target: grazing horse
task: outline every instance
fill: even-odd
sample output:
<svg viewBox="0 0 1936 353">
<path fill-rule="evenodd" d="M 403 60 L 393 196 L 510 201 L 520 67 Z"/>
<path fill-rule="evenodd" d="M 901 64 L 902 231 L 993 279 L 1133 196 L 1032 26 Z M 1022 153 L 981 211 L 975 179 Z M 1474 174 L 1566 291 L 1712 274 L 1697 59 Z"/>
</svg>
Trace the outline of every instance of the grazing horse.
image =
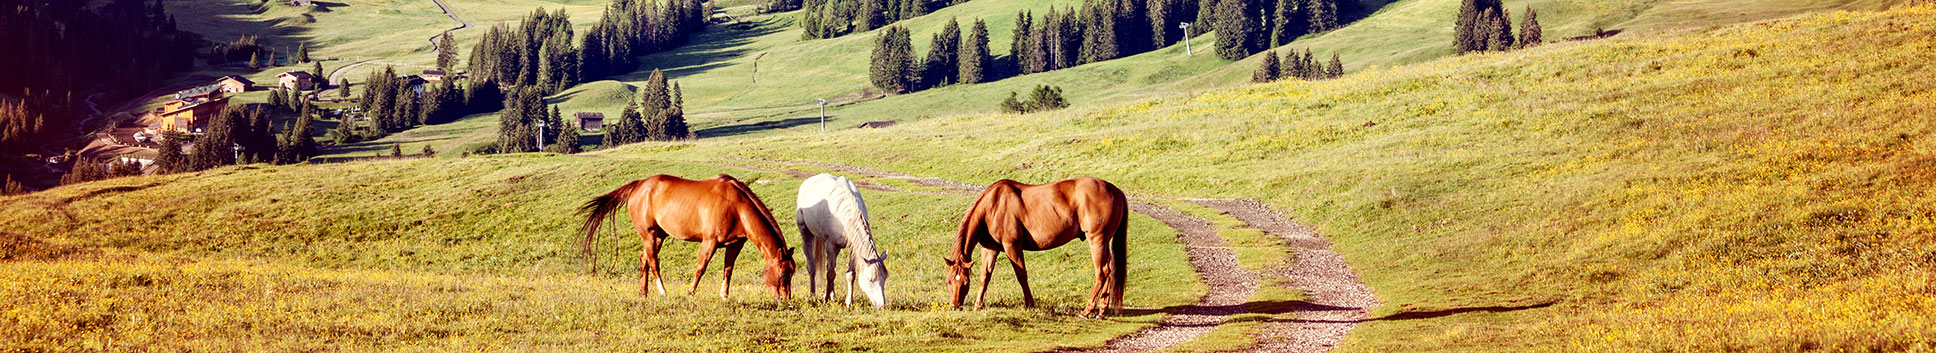
<svg viewBox="0 0 1936 353">
<path fill-rule="evenodd" d="M 709 261 L 717 247 L 723 247 L 725 252 L 721 297 L 727 297 L 736 258 L 742 246 L 750 241 L 760 252 L 765 261 L 764 282 L 779 299 L 790 299 L 790 283 L 794 270 L 793 249 L 787 247 L 784 237 L 769 209 L 745 184 L 727 175 L 722 174 L 707 180 L 690 180 L 668 175 L 657 175 L 628 183 L 609 193 L 592 199 L 579 210 L 588 215 L 581 228 L 584 235 L 581 250 L 595 271 L 596 265 L 591 253 L 599 223 L 622 206 L 627 207 L 635 229 L 643 242 L 638 293 L 645 296 L 649 277 L 661 296 L 665 294 L 658 253 L 666 237 L 699 243 L 696 271 L 687 295 L 695 293 Z"/>
<path fill-rule="evenodd" d="M 866 207 L 857 187 L 848 178 L 819 173 L 802 183 L 797 200 L 796 222 L 805 248 L 809 275 L 810 295 L 827 300 L 833 300 L 836 262 L 842 248 L 850 249 L 849 255 L 846 305 L 853 305 L 855 283 L 859 281 L 861 291 L 875 308 L 883 308 L 886 304 L 884 289 L 888 274 L 885 263 L 886 254 L 876 249 Z"/>
<path fill-rule="evenodd" d="M 1053 249 L 1076 239 L 1087 239 L 1095 270 L 1095 285 L 1081 317 L 1102 317 L 1104 310 L 1112 306 L 1119 315 L 1126 276 L 1128 200 L 1122 191 L 1106 181 L 1088 177 L 1079 177 L 1050 184 L 1030 185 L 1010 180 L 1001 180 L 986 188 L 962 220 L 954 244 L 946 258 L 951 307 L 959 308 L 967 293 L 969 268 L 969 252 L 978 245 L 982 250 L 981 284 L 975 307 L 982 308 L 997 252 L 1006 254 L 1020 283 L 1026 306 L 1033 307 L 1035 302 L 1029 287 L 1022 252 Z"/>
</svg>

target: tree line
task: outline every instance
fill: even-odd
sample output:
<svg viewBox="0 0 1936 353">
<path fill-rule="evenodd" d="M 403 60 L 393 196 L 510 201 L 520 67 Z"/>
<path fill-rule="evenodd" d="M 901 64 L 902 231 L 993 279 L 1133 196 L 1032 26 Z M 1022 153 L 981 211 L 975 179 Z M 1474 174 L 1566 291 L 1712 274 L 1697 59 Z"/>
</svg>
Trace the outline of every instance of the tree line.
<svg viewBox="0 0 1936 353">
<path fill-rule="evenodd" d="M 977 19 L 964 39 L 959 21 L 951 19 L 944 27 L 933 35 L 929 51 L 924 58 L 917 58 L 913 52 L 911 32 L 903 26 L 890 26 L 882 30 L 870 55 L 870 81 L 885 93 L 903 93 L 956 84 L 972 84 L 992 81 L 994 58 L 989 51 L 987 26 L 984 21 Z"/>
<path fill-rule="evenodd" d="M 1464 0 L 1455 23 L 1453 44 L 1456 51 L 1461 54 L 1488 51 L 1503 51 L 1534 46 L 1544 42 L 1542 29 L 1537 20 L 1537 13 L 1529 6 L 1525 9 L 1520 33 L 1515 37 L 1511 23 L 1510 14 L 1504 8 L 1501 0 Z"/>
<path fill-rule="evenodd" d="M 538 152 L 541 139 L 547 150 L 574 154 L 578 150 L 576 125 L 565 122 L 557 108 L 551 107 L 543 98 L 589 79 L 628 73 L 637 67 L 636 57 L 677 47 L 705 28 L 711 6 L 698 0 L 614 0 L 598 21 L 594 23 L 577 46 L 570 42 L 574 35 L 564 9 L 548 13 L 539 8 L 514 27 L 507 25 L 494 26 L 472 50 L 469 66 L 474 85 L 465 92 L 466 112 L 501 109 L 498 142 L 488 152 Z M 649 140 L 683 139 L 692 137 L 683 121 L 683 111 L 675 103 L 638 105 L 636 101 L 625 116 L 606 131 L 606 146 Z M 662 71 L 654 71 L 639 99 L 652 102 L 679 100 L 676 85 L 668 91 Z M 459 104 L 451 99 L 425 99 L 444 105 Z M 440 114 L 432 113 L 420 121 L 437 122 Z M 497 98 L 501 104 L 486 106 L 479 101 Z M 385 112 L 379 99 L 372 113 Z"/>
<path fill-rule="evenodd" d="M 803 29 L 803 37 L 809 39 L 833 38 L 852 33 L 869 31 L 904 20 L 915 18 L 967 0 L 771 0 L 766 5 L 766 12 L 777 12 L 801 10 L 796 25 Z"/>
<path fill-rule="evenodd" d="M 1320 80 L 1337 78 L 1343 76 L 1343 64 L 1339 55 L 1334 52 L 1327 65 L 1318 61 L 1310 50 L 1306 49 L 1300 54 L 1297 50 L 1293 49 L 1280 55 L 1274 52 L 1265 54 L 1258 69 L 1253 74 L 1253 82 L 1261 83 L 1284 79 Z"/>
</svg>

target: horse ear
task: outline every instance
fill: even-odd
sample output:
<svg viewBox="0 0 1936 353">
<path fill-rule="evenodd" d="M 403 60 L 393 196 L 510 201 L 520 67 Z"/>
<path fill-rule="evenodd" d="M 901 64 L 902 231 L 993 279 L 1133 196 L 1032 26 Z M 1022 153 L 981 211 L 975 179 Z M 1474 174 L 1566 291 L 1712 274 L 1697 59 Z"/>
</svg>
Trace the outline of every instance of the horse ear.
<svg viewBox="0 0 1936 353">
<path fill-rule="evenodd" d="M 953 266 L 957 265 L 956 261 L 954 259 L 950 258 L 944 257 L 944 261 L 947 265 L 952 267 Z"/>
<path fill-rule="evenodd" d="M 889 253 L 885 250 L 880 250 L 877 254 L 878 261 L 882 261 L 883 263 L 887 258 Z"/>
<path fill-rule="evenodd" d="M 793 256 L 795 253 L 795 248 L 791 247 L 789 247 L 785 250 L 788 257 Z"/>
</svg>

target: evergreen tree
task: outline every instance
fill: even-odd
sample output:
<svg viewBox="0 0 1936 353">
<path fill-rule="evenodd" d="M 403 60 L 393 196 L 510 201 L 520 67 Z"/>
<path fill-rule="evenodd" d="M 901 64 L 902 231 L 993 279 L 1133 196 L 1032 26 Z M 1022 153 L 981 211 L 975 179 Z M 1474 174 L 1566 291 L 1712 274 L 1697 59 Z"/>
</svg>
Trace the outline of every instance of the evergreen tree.
<svg viewBox="0 0 1936 353">
<path fill-rule="evenodd" d="M 312 75 L 323 82 L 317 83 L 316 88 L 320 90 L 326 88 L 328 85 L 326 72 L 324 72 L 323 67 L 320 61 L 313 62 Z"/>
<path fill-rule="evenodd" d="M 556 144 L 558 148 L 556 152 L 566 154 L 573 154 L 583 152 L 579 143 L 579 139 L 580 133 L 578 127 L 574 124 L 563 124 L 559 129 Z"/>
<path fill-rule="evenodd" d="M 1275 47 L 1289 44 L 1297 38 L 1307 33 L 1309 28 L 1308 0 L 1277 0 L 1273 17 L 1272 42 L 1271 46 Z"/>
<path fill-rule="evenodd" d="M 425 144 L 421 151 L 421 156 L 427 158 L 435 157 L 436 152 L 430 144 Z"/>
<path fill-rule="evenodd" d="M 1248 0 L 1221 0 L 1217 9 L 1218 17 L 1217 25 L 1218 39 L 1216 49 L 1217 55 L 1226 60 L 1238 60 L 1253 54 L 1256 50 L 1254 42 L 1256 22 L 1244 15 L 1251 12 Z"/>
<path fill-rule="evenodd" d="M 309 62 L 311 61 L 306 43 L 300 43 L 295 55 L 294 60 L 298 62 Z"/>
<path fill-rule="evenodd" d="M 455 67 L 456 61 L 456 52 L 454 39 L 450 32 L 444 32 L 438 39 L 437 55 L 435 64 L 438 69 L 449 72 Z"/>
<path fill-rule="evenodd" d="M 949 85 L 956 81 L 959 75 L 960 64 L 957 59 L 960 52 L 960 26 L 956 20 L 951 19 L 949 23 L 940 31 L 933 35 L 929 52 L 922 65 L 924 72 L 921 87 L 939 87 Z"/>
<path fill-rule="evenodd" d="M 1460 53 L 1465 53 L 1487 50 L 1493 31 L 1487 30 L 1494 16 L 1484 14 L 1488 9 L 1496 14 L 1504 11 L 1503 6 L 1500 0 L 1463 0 L 1455 25 L 1454 49 Z"/>
<path fill-rule="evenodd" d="M 1492 51 L 1502 51 L 1511 49 L 1514 45 L 1514 39 L 1508 18 L 1505 12 L 1488 9 L 1482 12 L 1487 24 L 1481 27 L 1485 30 L 1486 49 Z"/>
<path fill-rule="evenodd" d="M 1334 53 L 1327 69 L 1327 78 L 1335 79 L 1341 77 L 1344 71 L 1340 56 L 1336 53 Z"/>
<path fill-rule="evenodd" d="M 390 150 L 390 156 L 394 158 L 400 158 L 404 156 L 401 148 L 400 143 L 393 143 Z"/>
<path fill-rule="evenodd" d="M 908 30 L 901 26 L 890 26 L 880 32 L 872 56 L 872 62 L 870 69 L 870 77 L 873 85 L 886 93 L 903 93 L 912 89 L 913 57 Z"/>
<path fill-rule="evenodd" d="M 189 171 L 192 167 L 187 157 L 182 152 L 182 141 L 187 136 L 172 132 L 163 133 L 155 162 L 157 174 L 169 174 Z"/>
<path fill-rule="evenodd" d="M 259 54 L 251 54 L 249 59 L 248 66 L 251 70 L 261 70 L 263 66 L 260 60 Z"/>
<path fill-rule="evenodd" d="M 1102 0 L 1102 6 L 1094 0 L 1089 0 L 1084 3 L 1081 13 L 1082 17 L 1078 25 L 1084 29 L 1079 54 L 1078 63 L 1089 63 L 1113 59 L 1118 53 L 1114 30 L 1114 16 L 1108 12 L 1109 5 L 1114 0 Z"/>
<path fill-rule="evenodd" d="M 1537 20 L 1537 15 L 1535 11 L 1528 6 L 1525 10 L 1522 20 L 1518 42 L 1520 48 L 1530 47 L 1539 45 L 1543 43 L 1542 33 L 1542 29 Z"/>
<path fill-rule="evenodd" d="M 966 84 L 974 84 L 988 81 L 992 58 L 989 53 L 987 25 L 984 21 L 977 18 L 968 36 L 961 44 L 961 53 L 958 58 L 961 62 L 959 71 L 960 82 Z"/>
<path fill-rule="evenodd" d="M 1032 51 L 1033 46 L 1031 42 L 1035 36 L 1031 29 L 1033 18 L 1028 10 L 1018 12 L 1012 35 L 1011 47 L 1009 53 L 1010 72 L 1014 75 L 1029 73 L 1030 63 L 1037 60 Z"/>
<path fill-rule="evenodd" d="M 1304 0 L 1304 4 L 1309 6 L 1308 13 L 1309 17 L 1308 21 L 1309 31 L 1313 33 L 1327 31 L 1338 28 L 1339 24 L 1337 0 Z"/>
<path fill-rule="evenodd" d="M 1253 74 L 1253 82 L 1261 83 L 1276 80 L 1280 74 L 1280 63 L 1277 53 L 1266 52 L 1258 68 Z"/>
</svg>

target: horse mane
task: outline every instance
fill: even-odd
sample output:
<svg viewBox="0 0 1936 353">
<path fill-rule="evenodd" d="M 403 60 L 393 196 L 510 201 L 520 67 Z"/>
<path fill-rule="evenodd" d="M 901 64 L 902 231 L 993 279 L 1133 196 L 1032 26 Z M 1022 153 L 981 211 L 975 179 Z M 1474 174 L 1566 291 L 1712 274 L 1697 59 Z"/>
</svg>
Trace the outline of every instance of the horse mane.
<svg viewBox="0 0 1936 353">
<path fill-rule="evenodd" d="M 758 196 L 744 183 L 729 175 L 721 174 L 717 177 L 722 179 L 739 191 L 754 206 L 766 228 L 771 231 L 774 249 L 784 255 L 787 249 L 784 233 L 779 229 L 777 220 L 770 210 Z"/>
<path fill-rule="evenodd" d="M 972 260 L 971 255 L 975 234 L 986 231 L 988 214 L 1001 206 L 993 203 L 998 193 L 1009 193 L 1018 194 L 1016 187 L 1022 183 L 1011 180 L 1003 179 L 992 184 L 978 197 L 960 223 L 953 250 L 954 261 L 966 263 Z"/>
</svg>

